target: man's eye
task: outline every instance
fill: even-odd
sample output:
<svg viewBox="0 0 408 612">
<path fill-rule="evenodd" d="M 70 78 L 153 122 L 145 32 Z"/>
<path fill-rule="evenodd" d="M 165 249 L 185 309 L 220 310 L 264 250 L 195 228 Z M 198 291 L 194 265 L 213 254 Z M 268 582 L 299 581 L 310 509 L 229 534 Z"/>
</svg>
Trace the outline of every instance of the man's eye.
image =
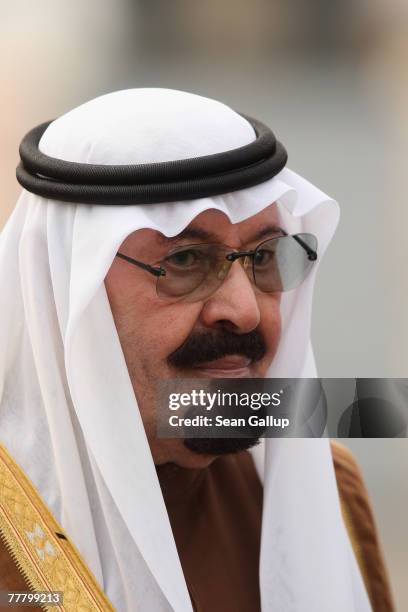
<svg viewBox="0 0 408 612">
<path fill-rule="evenodd" d="M 254 255 L 254 264 L 257 266 L 264 266 L 270 264 L 273 259 L 274 255 L 273 251 L 262 249 L 257 251 Z"/>
<path fill-rule="evenodd" d="M 198 255 L 195 251 L 191 250 L 185 250 L 173 254 L 168 256 L 165 261 L 169 264 L 174 266 L 181 267 L 188 267 L 193 265 L 198 262 Z"/>
</svg>

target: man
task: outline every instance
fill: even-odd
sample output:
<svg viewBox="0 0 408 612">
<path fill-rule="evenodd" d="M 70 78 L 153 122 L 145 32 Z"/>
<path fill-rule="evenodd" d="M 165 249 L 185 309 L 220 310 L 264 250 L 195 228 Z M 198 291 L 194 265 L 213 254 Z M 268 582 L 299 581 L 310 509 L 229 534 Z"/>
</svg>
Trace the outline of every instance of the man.
<svg viewBox="0 0 408 612">
<path fill-rule="evenodd" d="M 0 242 L 0 277 L 4 293 L 0 334 L 2 350 L 0 366 L 3 506 L 1 529 L 6 546 L 32 589 L 64 591 L 64 609 L 171 610 L 370 611 L 371 607 L 341 510 L 328 440 L 270 440 L 248 452 L 256 440 L 172 440 L 157 438 L 155 428 L 157 384 L 169 378 L 312 377 L 316 375 L 310 340 L 312 290 L 317 267 L 337 225 L 338 205 L 286 167 L 286 152 L 266 127 L 210 99 L 170 90 L 138 89 L 113 93 L 90 102 L 29 134 L 22 144 L 18 177 L 25 189 Z M 368 521 L 380 595 L 368 583 L 372 600 L 391 610 L 368 503 L 362 494 L 363 522 Z M 361 485 L 351 460 L 336 450 L 338 469 Z"/>
</svg>

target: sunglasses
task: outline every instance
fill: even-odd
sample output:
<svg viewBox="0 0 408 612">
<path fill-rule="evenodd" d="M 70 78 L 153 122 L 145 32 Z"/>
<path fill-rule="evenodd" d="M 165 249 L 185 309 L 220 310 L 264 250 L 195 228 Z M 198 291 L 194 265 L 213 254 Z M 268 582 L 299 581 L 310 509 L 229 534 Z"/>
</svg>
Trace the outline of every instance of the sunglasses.
<svg viewBox="0 0 408 612">
<path fill-rule="evenodd" d="M 267 293 L 275 293 L 288 291 L 299 286 L 308 274 L 317 258 L 317 239 L 313 234 L 301 233 L 293 235 L 284 234 L 265 240 L 249 251 L 235 251 L 226 245 L 209 243 L 185 245 L 172 250 L 160 261 L 151 265 L 134 259 L 118 251 L 116 256 L 144 270 L 157 277 L 156 291 L 159 298 L 172 300 L 199 301 L 210 297 L 222 284 L 234 262 L 239 260 L 249 279 L 260 291 Z"/>
</svg>

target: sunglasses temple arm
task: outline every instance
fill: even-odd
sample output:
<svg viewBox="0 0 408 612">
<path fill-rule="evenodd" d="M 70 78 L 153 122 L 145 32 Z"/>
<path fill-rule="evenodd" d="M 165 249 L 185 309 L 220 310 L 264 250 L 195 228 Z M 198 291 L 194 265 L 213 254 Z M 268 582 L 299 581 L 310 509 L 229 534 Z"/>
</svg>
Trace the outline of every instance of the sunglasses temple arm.
<svg viewBox="0 0 408 612">
<path fill-rule="evenodd" d="M 306 244 L 299 236 L 295 235 L 291 236 L 303 247 L 306 252 L 309 258 L 309 260 L 314 261 L 317 259 L 317 253 Z M 286 233 L 281 227 L 280 230 L 284 236 L 288 236 L 288 235 L 287 231 Z"/>
<path fill-rule="evenodd" d="M 158 268 L 132 258 L 119 252 L 116 255 L 116 256 L 142 269 L 147 271 L 155 276 L 160 276 L 165 275 L 165 271 L 162 267 Z"/>
<path fill-rule="evenodd" d="M 309 260 L 314 261 L 317 259 L 317 252 L 312 249 L 300 238 L 296 235 L 293 235 L 293 238 L 303 247 L 306 252 L 308 256 Z"/>
</svg>

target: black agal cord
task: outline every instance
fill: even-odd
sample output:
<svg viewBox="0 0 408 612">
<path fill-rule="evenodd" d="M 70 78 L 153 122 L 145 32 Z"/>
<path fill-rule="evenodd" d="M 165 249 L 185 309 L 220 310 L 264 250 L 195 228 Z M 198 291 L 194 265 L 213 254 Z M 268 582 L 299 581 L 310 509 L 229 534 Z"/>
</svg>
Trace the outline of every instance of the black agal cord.
<svg viewBox="0 0 408 612">
<path fill-rule="evenodd" d="M 193 199 L 227 193 L 256 185 L 273 177 L 283 169 L 287 161 L 287 151 L 265 124 L 247 116 L 243 116 L 255 129 L 256 139 L 247 145 L 221 153 L 186 159 L 166 162 L 130 165 L 102 165 L 72 162 L 51 157 L 41 152 L 38 147 L 42 135 L 51 122 L 42 123 L 26 134 L 21 143 L 19 151 L 21 160 L 16 172 L 17 179 L 24 188 L 33 193 L 44 197 L 67 202 L 106 205 L 125 205 L 148 204 Z"/>
</svg>

